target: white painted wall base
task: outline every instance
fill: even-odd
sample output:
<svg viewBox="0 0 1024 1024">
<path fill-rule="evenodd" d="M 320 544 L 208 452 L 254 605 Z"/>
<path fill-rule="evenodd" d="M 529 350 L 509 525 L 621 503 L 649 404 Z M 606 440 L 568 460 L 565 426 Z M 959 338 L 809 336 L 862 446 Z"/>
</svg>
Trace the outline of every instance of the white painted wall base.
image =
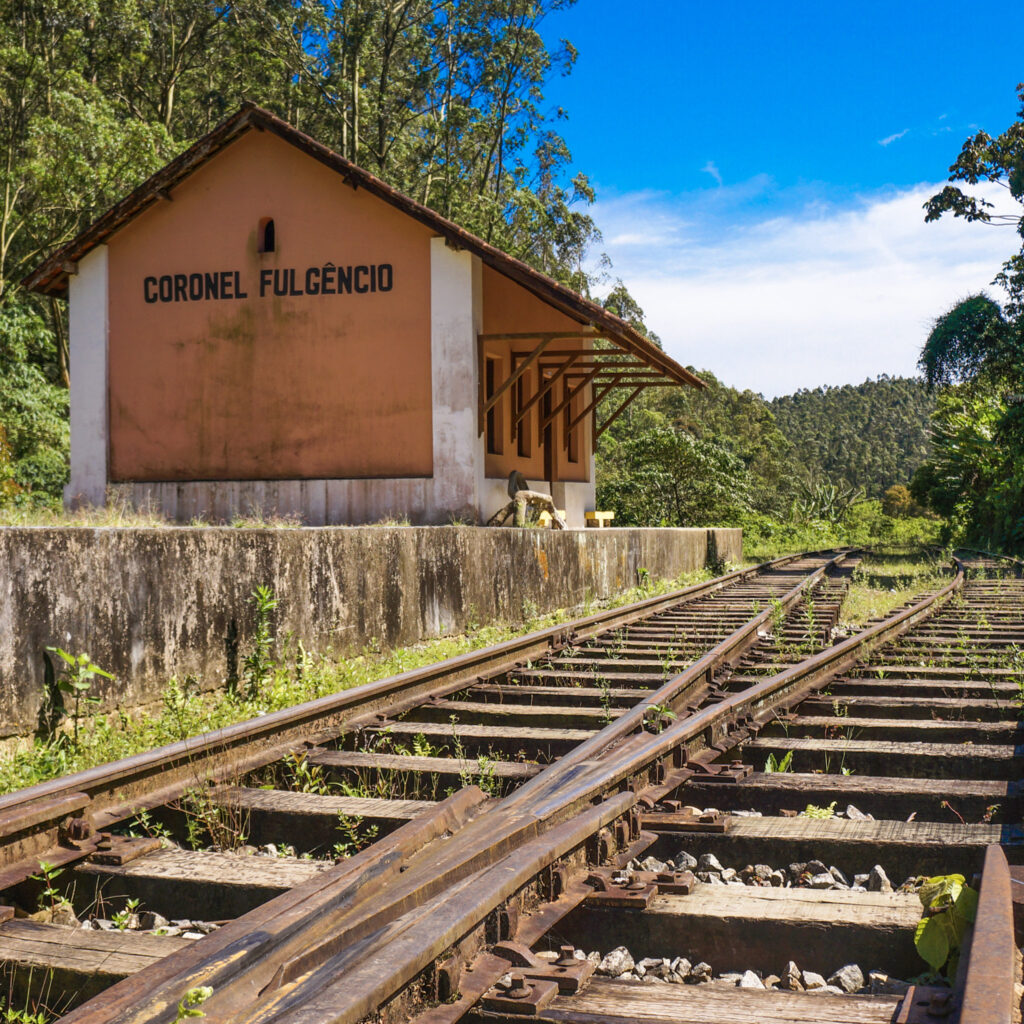
<svg viewBox="0 0 1024 1024">
<path fill-rule="evenodd" d="M 65 488 L 65 504 L 71 507 L 89 504 L 99 506 L 104 505 L 108 474 L 108 383 L 108 247 L 100 244 L 78 263 L 78 273 L 69 277 L 70 436 L 70 479 Z"/>
</svg>

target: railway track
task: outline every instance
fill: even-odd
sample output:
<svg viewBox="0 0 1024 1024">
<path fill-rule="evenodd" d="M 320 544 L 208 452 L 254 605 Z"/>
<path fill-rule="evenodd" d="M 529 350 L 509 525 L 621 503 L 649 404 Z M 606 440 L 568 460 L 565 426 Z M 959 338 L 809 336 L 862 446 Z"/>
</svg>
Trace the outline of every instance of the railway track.
<svg viewBox="0 0 1024 1024">
<path fill-rule="evenodd" d="M 1021 843 L 1017 743 L 1024 595 L 1019 565 L 983 556 L 960 562 L 947 585 L 844 640 L 834 630 L 856 555 L 835 552 L 782 560 L 555 629 L 0 799 L 0 887 L 25 911 L 38 899 L 39 860 L 59 866 L 77 915 L 150 913 L 175 922 L 168 935 L 64 926 L 7 911 L 0 942 L 13 1001 L 33 999 L 32 978 L 47 980 L 46 1002 L 74 1022 L 174 1021 L 186 991 L 211 988 L 201 1011 L 213 1021 L 574 1021 L 1010 1021 L 1017 976 L 1010 861 Z M 977 924 L 964 935 L 956 984 L 901 984 L 924 968 L 913 947 L 922 902 L 904 878 L 981 874 Z M 159 830 L 250 850 L 190 850 L 138 832 Z"/>
</svg>

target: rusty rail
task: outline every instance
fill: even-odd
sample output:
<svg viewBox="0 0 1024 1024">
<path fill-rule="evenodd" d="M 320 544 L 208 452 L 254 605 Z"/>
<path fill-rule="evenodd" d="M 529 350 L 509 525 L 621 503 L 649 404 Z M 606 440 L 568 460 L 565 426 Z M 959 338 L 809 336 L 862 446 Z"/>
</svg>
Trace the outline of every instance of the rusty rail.
<svg viewBox="0 0 1024 1024">
<path fill-rule="evenodd" d="M 987 848 L 983 867 L 976 918 L 971 937 L 958 1024 L 1009 1024 L 1013 1018 L 1013 1005 L 1017 972 L 1015 963 L 1016 949 L 1014 926 L 1011 876 L 1006 856 L 999 846 L 994 845 Z"/>
<path fill-rule="evenodd" d="M 553 880 L 557 864 L 614 826 L 617 847 L 642 848 L 637 805 L 658 798 L 692 776 L 691 759 L 723 752 L 751 727 L 768 720 L 776 710 L 853 666 L 866 652 L 903 634 L 946 602 L 964 584 L 964 565 L 959 561 L 955 578 L 940 590 L 825 651 L 704 709 L 688 711 L 660 733 L 646 730 L 649 707 L 713 695 L 715 674 L 747 651 L 771 613 L 760 613 L 644 701 L 501 801 L 489 802 L 472 786 L 351 861 L 235 920 L 199 945 L 175 954 L 120 984 L 66 1017 L 70 1024 L 146 1024 L 170 1019 L 182 992 L 197 985 L 212 985 L 216 992 L 203 1008 L 210 1023 L 244 1018 L 261 1024 L 354 1023 L 379 1010 L 524 888 L 543 876 Z M 1000 849 L 989 849 L 965 986 L 961 1024 L 990 1024 L 1007 1019 L 1002 1008 L 1012 997 L 1013 935 L 1008 869 Z M 562 874 L 541 917 L 554 922 L 590 890 Z M 782 606 L 791 610 L 812 583 L 845 558 L 840 552 L 784 596 Z M 468 1006 L 451 1005 L 430 1012 L 439 1021 L 454 1021 Z M 425 850 L 426 838 L 441 830 L 451 836 Z M 465 995 L 489 983 L 484 971 Z M 497 959 L 490 974 L 505 970 Z"/>
<path fill-rule="evenodd" d="M 342 734 L 348 722 L 386 708 L 393 715 L 430 694 L 447 695 L 488 674 L 498 674 L 610 629 L 630 624 L 668 608 L 702 598 L 736 582 L 788 564 L 803 556 L 793 554 L 633 604 L 605 611 L 411 671 L 360 686 L 120 760 L 0 796 L 0 889 L 14 885 L 36 870 L 40 855 L 61 866 L 93 852 L 87 839 L 74 848 L 58 849 L 60 824 L 70 818 L 85 818 L 83 834 L 122 821 L 137 811 L 163 805 L 180 797 L 184 790 L 205 780 L 222 781 Z"/>
</svg>

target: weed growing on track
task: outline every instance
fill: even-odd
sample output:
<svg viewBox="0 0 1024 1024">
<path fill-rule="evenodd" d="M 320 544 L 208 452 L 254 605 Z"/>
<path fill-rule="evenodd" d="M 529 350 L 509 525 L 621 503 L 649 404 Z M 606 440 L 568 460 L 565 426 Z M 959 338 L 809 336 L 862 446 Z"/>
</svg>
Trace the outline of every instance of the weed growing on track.
<svg viewBox="0 0 1024 1024">
<path fill-rule="evenodd" d="M 949 558 L 945 556 L 931 556 L 923 553 L 915 555 L 867 555 L 854 572 L 852 581 L 840 611 L 840 624 L 859 627 L 869 620 L 886 616 L 915 597 L 937 589 L 949 582 L 951 575 Z"/>
<path fill-rule="evenodd" d="M 159 710 L 130 713 L 118 708 L 100 713 L 89 707 L 76 746 L 59 731 L 53 738 L 39 737 L 31 745 L 0 760 L 0 793 L 6 793 L 270 713 L 534 632 L 578 617 L 580 609 L 566 609 L 520 622 L 495 624 L 385 652 L 375 642 L 353 656 L 309 653 L 293 636 L 278 636 L 279 651 L 262 670 L 258 692 L 201 691 L 201 681 L 191 678 L 169 680 Z M 602 605 L 611 609 L 708 580 L 713 575 L 704 569 L 672 579 L 648 579 L 643 588 L 630 588 Z"/>
</svg>

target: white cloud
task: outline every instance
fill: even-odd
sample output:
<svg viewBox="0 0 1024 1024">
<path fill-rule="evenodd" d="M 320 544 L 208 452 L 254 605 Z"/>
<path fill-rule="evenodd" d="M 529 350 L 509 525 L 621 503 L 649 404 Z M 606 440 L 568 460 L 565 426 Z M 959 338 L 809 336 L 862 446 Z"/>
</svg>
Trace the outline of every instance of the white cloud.
<svg viewBox="0 0 1024 1024">
<path fill-rule="evenodd" d="M 741 186 L 715 205 L 729 187 L 681 199 L 646 192 L 600 201 L 592 212 L 604 231 L 615 277 L 621 277 L 644 309 L 649 324 L 676 360 L 710 370 L 730 385 L 775 395 L 824 384 L 856 383 L 882 373 L 911 375 L 932 320 L 963 295 L 985 288 L 998 298 L 990 283 L 1005 258 L 1020 244 L 1013 230 L 965 223 L 948 218 L 925 225 L 921 206 L 939 185 L 924 185 L 861 198 L 841 208 L 805 198 L 797 211 L 754 220 L 737 207 L 744 194 Z M 985 196 L 1005 207 L 1005 192 L 992 185 Z"/>
<path fill-rule="evenodd" d="M 878 145 L 885 147 L 907 135 L 909 131 L 908 128 L 878 140 Z"/>
<path fill-rule="evenodd" d="M 719 186 L 723 185 L 722 175 L 716 165 L 712 160 L 708 160 L 704 167 L 701 169 L 703 173 L 706 173 L 712 176 Z"/>
</svg>

